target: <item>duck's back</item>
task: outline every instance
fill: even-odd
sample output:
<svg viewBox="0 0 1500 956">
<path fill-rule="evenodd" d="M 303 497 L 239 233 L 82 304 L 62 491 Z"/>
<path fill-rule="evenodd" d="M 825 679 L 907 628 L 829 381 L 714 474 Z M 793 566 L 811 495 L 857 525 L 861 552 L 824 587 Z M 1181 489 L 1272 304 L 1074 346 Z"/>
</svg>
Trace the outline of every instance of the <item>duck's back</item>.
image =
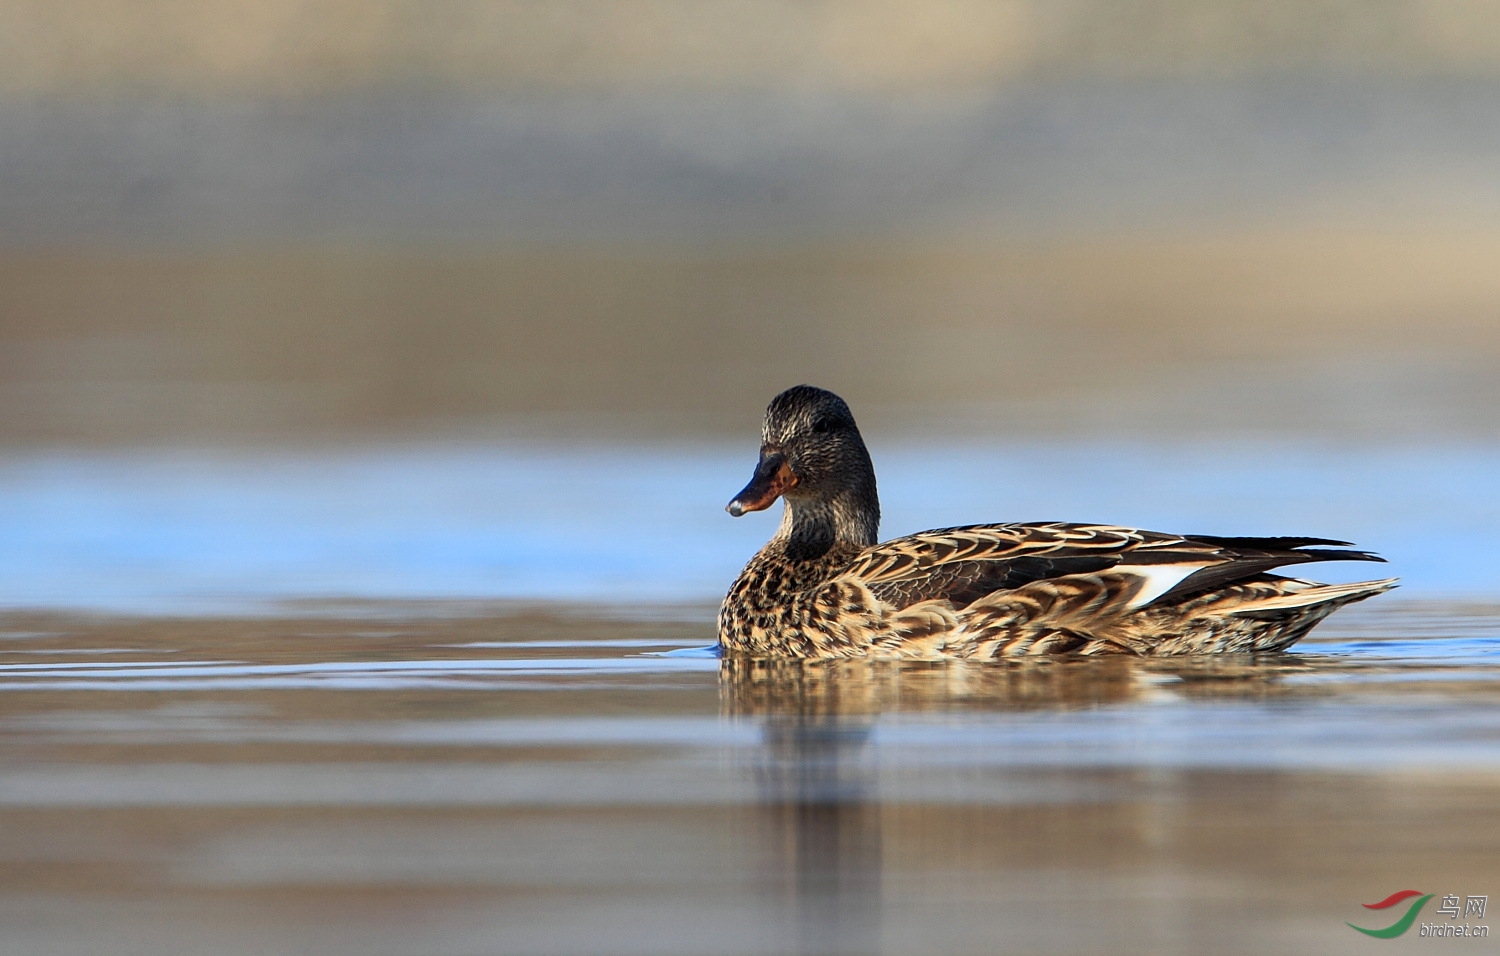
<svg viewBox="0 0 1500 956">
<path fill-rule="evenodd" d="M 1114 526 L 1055 522 L 955 527 L 899 538 L 853 553 L 802 566 L 769 547 L 752 560 L 726 598 L 720 617 L 720 638 L 726 652 L 810 658 L 874 655 L 915 658 L 989 658 L 1044 654 L 1158 654 L 1278 650 L 1290 645 L 1336 608 L 1391 588 L 1392 579 L 1331 586 L 1269 574 L 1275 567 L 1330 560 L 1381 560 L 1367 553 L 1342 549 L 1346 542 L 1312 538 L 1236 538 L 1172 535 Z"/>
</svg>

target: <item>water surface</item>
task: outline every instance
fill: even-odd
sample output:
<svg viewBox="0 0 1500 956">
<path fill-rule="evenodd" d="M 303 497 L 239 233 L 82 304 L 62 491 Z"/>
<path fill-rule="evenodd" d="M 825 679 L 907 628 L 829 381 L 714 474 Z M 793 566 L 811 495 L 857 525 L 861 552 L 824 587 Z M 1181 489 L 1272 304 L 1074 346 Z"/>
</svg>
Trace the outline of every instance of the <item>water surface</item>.
<svg viewBox="0 0 1500 956">
<path fill-rule="evenodd" d="M 649 607 L 716 604 L 735 573 L 774 529 L 774 513 L 731 519 L 721 510 L 753 469 L 758 441 L 752 430 L 738 443 L 539 444 L 522 442 L 373 444 L 317 449 L 74 451 L 11 452 L 0 465 L 0 605 L 179 614 L 259 611 L 306 599 L 558 600 Z M 1328 564 L 1317 571 L 1327 581 L 1397 574 L 1407 596 L 1485 599 L 1500 579 L 1500 508 L 1491 491 L 1500 484 L 1500 453 L 1484 444 L 1332 445 L 1292 439 L 1187 444 L 1158 439 L 981 442 L 936 438 L 920 441 L 877 433 L 869 436 L 880 480 L 884 537 L 957 524 L 1033 520 L 1078 520 L 1214 535 L 1307 534 L 1347 539 L 1389 558 L 1390 569 Z"/>
<path fill-rule="evenodd" d="M 1484 445 L 1335 446 L 1293 441 L 900 441 L 872 431 L 889 535 L 968 521 L 1070 518 L 1219 534 L 1310 533 L 1349 538 L 1387 555 L 1403 589 L 1338 613 L 1291 654 L 1257 659 L 753 667 L 714 656 L 712 610 L 727 581 L 770 531 L 774 515 L 730 519 L 720 509 L 753 467 L 755 444 L 422 443 L 286 449 L 10 452 L 0 464 L 0 951 L 75 954 L 872 953 L 1363 952 L 1373 943 L 1344 924 L 1384 925 L 1359 906 L 1401 889 L 1479 896 L 1494 888 L 1500 824 L 1500 608 L 1492 598 L 1500 457 Z M 1369 567 L 1328 565 L 1320 576 L 1349 580 Z"/>
<path fill-rule="evenodd" d="M 1343 611 L 1288 656 L 1197 661 L 755 667 L 717 659 L 706 611 L 653 616 L 470 604 L 369 604 L 299 617 L 119 618 L 13 612 L 0 636 L 0 949 L 30 953 L 628 953 L 1363 952 L 1372 943 L 1343 924 L 1373 924 L 1361 906 L 1400 888 L 1482 895 L 1494 885 L 1500 825 L 1500 621 L 1492 606 L 1386 600 Z"/>
</svg>

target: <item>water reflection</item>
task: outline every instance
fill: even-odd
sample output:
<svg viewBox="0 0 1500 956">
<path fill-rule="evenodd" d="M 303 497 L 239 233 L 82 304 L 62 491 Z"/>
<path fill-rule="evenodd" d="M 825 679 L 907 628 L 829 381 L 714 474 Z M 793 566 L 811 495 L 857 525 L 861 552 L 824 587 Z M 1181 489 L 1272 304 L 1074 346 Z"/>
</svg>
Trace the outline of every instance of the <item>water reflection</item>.
<svg viewBox="0 0 1500 956">
<path fill-rule="evenodd" d="M 772 910 L 784 915 L 777 924 L 794 927 L 796 951 L 814 953 L 865 953 L 878 951 L 881 879 L 881 827 L 873 771 L 865 758 L 870 728 L 862 725 L 842 726 L 826 719 L 794 717 L 765 724 L 763 748 L 754 770 L 759 790 L 758 809 L 767 858 L 762 867 Z"/>
<path fill-rule="evenodd" d="M 763 717 L 769 725 L 786 720 L 835 720 L 845 724 L 887 713 L 932 711 L 1048 709 L 1121 702 L 1132 698 L 1147 673 L 1142 664 L 1126 658 L 1068 661 L 1042 659 L 979 665 L 962 662 L 835 661 L 806 662 L 730 659 L 720 663 L 720 690 L 726 713 L 739 717 Z M 1248 661 L 1246 674 L 1261 674 Z"/>
<path fill-rule="evenodd" d="M 962 708 L 1000 709 L 1082 705 L 1119 701 L 1131 695 L 1135 682 L 1128 661 L 1024 662 L 1009 666 L 857 661 L 807 663 L 726 659 L 720 665 L 721 704 L 728 717 L 754 720 L 761 725 L 761 743 L 746 766 L 756 785 L 764 858 L 761 864 L 767 907 L 778 925 L 788 928 L 792 948 L 799 953 L 862 954 L 881 950 L 883 841 L 878 762 L 870 744 L 877 719 L 886 711 Z"/>
<path fill-rule="evenodd" d="M 762 719 L 762 744 L 748 762 L 759 795 L 756 805 L 765 857 L 760 866 L 767 907 L 779 925 L 787 928 L 795 952 L 852 954 L 871 953 L 879 950 L 882 845 L 874 766 L 867 751 L 872 725 L 867 705 L 872 691 L 890 684 L 874 665 L 858 662 L 844 666 L 726 660 L 721 663 L 721 697 L 727 714 Z M 860 703 L 841 714 L 841 692 Z"/>
<path fill-rule="evenodd" d="M 1036 660 L 990 664 L 869 661 L 798 662 L 727 659 L 720 663 L 720 706 L 727 717 L 759 724 L 762 743 L 742 758 L 744 771 L 754 781 L 762 858 L 759 865 L 765 905 L 773 925 L 782 927 L 790 950 L 800 953 L 861 954 L 881 951 L 886 834 L 882 824 L 893 794 L 881 786 L 882 747 L 873 740 L 883 717 L 902 713 L 955 714 L 1087 710 L 1143 702 L 1155 695 L 1266 697 L 1286 689 L 1285 676 L 1312 666 L 1292 654 L 1273 657 L 1178 661 L 1103 660 L 1073 661 Z M 1037 767 L 1011 766 L 1001 772 L 1024 790 L 1040 774 Z M 930 805 L 918 816 L 931 816 Z"/>
</svg>

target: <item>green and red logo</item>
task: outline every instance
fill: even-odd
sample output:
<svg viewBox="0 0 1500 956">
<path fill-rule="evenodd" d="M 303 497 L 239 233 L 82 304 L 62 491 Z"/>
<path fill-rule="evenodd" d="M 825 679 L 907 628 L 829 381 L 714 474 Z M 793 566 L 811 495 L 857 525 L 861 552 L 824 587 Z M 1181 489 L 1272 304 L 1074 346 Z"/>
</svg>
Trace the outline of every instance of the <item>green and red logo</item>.
<svg viewBox="0 0 1500 956">
<path fill-rule="evenodd" d="M 1467 918 L 1484 919 L 1489 895 L 1466 894 L 1462 899 L 1462 909 L 1459 894 L 1448 893 L 1443 895 L 1436 911 L 1436 917 L 1447 920 L 1420 924 L 1419 935 L 1423 937 L 1468 938 L 1489 938 L 1489 925 L 1480 922 L 1470 923 Z M 1371 929 L 1348 923 L 1350 927 L 1371 937 L 1389 939 L 1400 936 L 1410 929 L 1425 904 L 1437 894 L 1408 889 L 1399 891 L 1376 903 L 1362 904 L 1366 909 L 1377 910 L 1389 909 L 1408 900 L 1412 900 L 1403 915 L 1387 928 Z"/>
<path fill-rule="evenodd" d="M 1376 903 L 1361 905 L 1367 909 L 1376 910 L 1385 910 L 1413 897 L 1418 897 L 1395 923 L 1382 929 L 1370 929 L 1347 923 L 1351 928 L 1372 937 L 1386 939 L 1398 937 L 1408 931 L 1416 919 L 1421 909 L 1435 894 L 1423 894 L 1418 891 L 1409 889 L 1396 892 Z"/>
</svg>

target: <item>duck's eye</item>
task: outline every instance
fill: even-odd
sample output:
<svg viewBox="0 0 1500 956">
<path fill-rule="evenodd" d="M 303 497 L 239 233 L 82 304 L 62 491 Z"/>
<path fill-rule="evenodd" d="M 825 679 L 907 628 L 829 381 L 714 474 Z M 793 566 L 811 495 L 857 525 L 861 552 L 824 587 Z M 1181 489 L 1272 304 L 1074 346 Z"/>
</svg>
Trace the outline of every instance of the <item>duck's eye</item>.
<svg viewBox="0 0 1500 956">
<path fill-rule="evenodd" d="M 824 418 L 816 420 L 812 426 L 812 431 L 817 434 L 825 434 L 834 430 L 835 426 L 834 421 Z"/>
</svg>

